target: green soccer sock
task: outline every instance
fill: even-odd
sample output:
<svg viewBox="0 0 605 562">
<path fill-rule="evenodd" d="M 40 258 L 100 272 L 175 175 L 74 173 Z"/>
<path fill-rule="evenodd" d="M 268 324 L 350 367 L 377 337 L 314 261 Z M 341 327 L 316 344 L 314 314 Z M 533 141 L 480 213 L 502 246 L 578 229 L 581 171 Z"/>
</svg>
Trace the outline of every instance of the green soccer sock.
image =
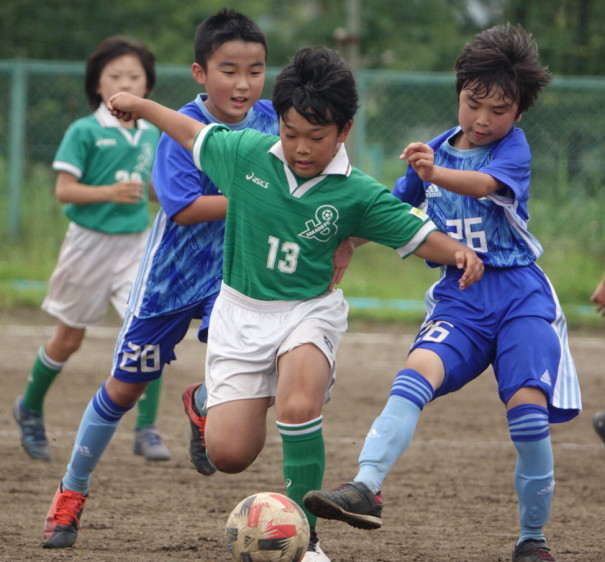
<svg viewBox="0 0 605 562">
<path fill-rule="evenodd" d="M 143 394 L 137 402 L 137 411 L 136 428 L 142 428 L 150 426 L 154 426 L 156 421 L 163 378 L 159 377 L 148 384 Z"/>
<path fill-rule="evenodd" d="M 56 362 L 47 355 L 44 347 L 40 347 L 30 373 L 28 379 L 23 401 L 23 404 L 27 410 L 39 413 L 42 413 L 46 394 L 55 379 L 60 372 L 65 363 Z"/>
<path fill-rule="evenodd" d="M 283 458 L 283 472 L 286 485 L 287 496 L 303 508 L 308 519 L 311 529 L 315 528 L 317 517 L 305 510 L 303 504 L 303 497 L 307 491 L 320 489 L 322 484 L 325 466 L 325 449 L 322 431 L 322 416 L 303 424 L 287 424 L 276 422 L 282 438 Z"/>
</svg>

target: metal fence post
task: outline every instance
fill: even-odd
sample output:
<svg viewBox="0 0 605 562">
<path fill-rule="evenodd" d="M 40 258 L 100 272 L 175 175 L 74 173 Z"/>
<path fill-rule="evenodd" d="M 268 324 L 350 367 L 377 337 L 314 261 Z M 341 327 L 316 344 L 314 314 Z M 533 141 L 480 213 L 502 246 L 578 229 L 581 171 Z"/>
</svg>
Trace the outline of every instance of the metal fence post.
<svg viewBox="0 0 605 562">
<path fill-rule="evenodd" d="M 27 99 L 27 78 L 25 64 L 20 59 L 12 62 L 9 134 L 8 158 L 9 178 L 9 200 L 7 224 L 8 240 L 12 241 L 16 240 L 20 225 L 20 208 L 23 179 L 25 144 L 26 111 Z"/>
</svg>

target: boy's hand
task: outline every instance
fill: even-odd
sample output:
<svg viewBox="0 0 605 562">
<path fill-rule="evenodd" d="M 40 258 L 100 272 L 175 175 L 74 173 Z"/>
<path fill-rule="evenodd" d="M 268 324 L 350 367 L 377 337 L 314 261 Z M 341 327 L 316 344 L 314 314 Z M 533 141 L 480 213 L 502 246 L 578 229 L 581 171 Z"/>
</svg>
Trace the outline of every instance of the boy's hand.
<svg viewBox="0 0 605 562">
<path fill-rule="evenodd" d="M 484 264 L 475 252 L 469 248 L 468 249 L 456 251 L 455 254 L 456 265 L 458 269 L 464 269 L 464 273 L 458 282 L 460 290 L 463 290 L 482 278 L 484 270 Z"/>
<path fill-rule="evenodd" d="M 111 97 L 107 102 L 107 106 L 112 115 L 120 120 L 125 121 L 135 120 L 139 119 L 137 112 L 139 105 L 142 100 L 140 97 L 124 92 L 119 92 Z"/>
<path fill-rule="evenodd" d="M 432 148 L 426 144 L 419 142 L 413 142 L 406 147 L 400 156 L 402 160 L 407 159 L 409 163 L 423 181 L 432 181 L 434 169 L 434 152 Z"/>
<path fill-rule="evenodd" d="M 605 317 L 605 275 L 599 284 L 591 297 L 591 301 L 597 304 L 596 312 L 604 317 Z"/>
<path fill-rule="evenodd" d="M 346 238 L 336 249 L 333 256 L 333 265 L 334 265 L 332 278 L 328 290 L 330 292 L 334 289 L 335 285 L 340 283 L 349 264 L 352 258 L 355 246 L 351 238 Z"/>
<path fill-rule="evenodd" d="M 142 182 L 133 180 L 123 180 L 113 184 L 113 190 L 111 200 L 112 202 L 120 204 L 137 204 L 145 194 L 144 184 Z"/>
</svg>

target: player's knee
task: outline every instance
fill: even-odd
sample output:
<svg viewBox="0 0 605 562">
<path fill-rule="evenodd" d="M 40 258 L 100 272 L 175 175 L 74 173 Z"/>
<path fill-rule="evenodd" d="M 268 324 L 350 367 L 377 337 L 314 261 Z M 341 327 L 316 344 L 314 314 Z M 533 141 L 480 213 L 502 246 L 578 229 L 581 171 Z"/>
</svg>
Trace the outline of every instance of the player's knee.
<svg viewBox="0 0 605 562">
<path fill-rule="evenodd" d="M 64 361 L 80 349 L 82 342 L 82 338 L 78 337 L 69 337 L 53 342 L 52 350 L 48 355 L 54 360 L 53 354 L 57 356 L 56 360 Z"/>
<path fill-rule="evenodd" d="M 242 452 L 223 447 L 220 448 L 208 446 L 207 450 L 208 456 L 215 468 L 220 471 L 225 473 L 234 474 L 242 472 L 251 465 L 257 455 L 242 454 Z"/>
<path fill-rule="evenodd" d="M 322 402 L 307 397 L 297 396 L 296 399 L 290 399 L 281 402 L 277 411 L 278 420 L 283 423 L 290 424 L 299 424 L 307 422 L 320 416 L 321 412 Z"/>
</svg>

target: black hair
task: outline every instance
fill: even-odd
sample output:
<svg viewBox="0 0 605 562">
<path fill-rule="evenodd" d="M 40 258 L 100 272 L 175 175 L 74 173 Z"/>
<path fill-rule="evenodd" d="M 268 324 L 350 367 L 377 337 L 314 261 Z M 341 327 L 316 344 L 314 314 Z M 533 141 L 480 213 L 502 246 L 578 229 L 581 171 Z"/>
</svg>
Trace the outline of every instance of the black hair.
<svg viewBox="0 0 605 562">
<path fill-rule="evenodd" d="M 214 15 L 207 18 L 196 29 L 194 41 L 194 61 L 207 71 L 207 61 L 218 47 L 229 41 L 239 40 L 252 43 L 261 43 L 267 54 L 267 44 L 265 35 L 255 22 L 240 12 L 230 9 L 222 9 Z"/>
<path fill-rule="evenodd" d="M 291 107 L 311 123 L 323 125 L 334 123 L 340 132 L 348 122 L 352 120 L 358 108 L 358 92 L 353 74 L 349 66 L 337 52 L 325 47 L 304 47 L 297 51 L 290 65 L 284 68 L 275 80 L 272 99 L 274 109 L 283 120 Z"/>
<path fill-rule="evenodd" d="M 112 60 L 121 56 L 130 54 L 138 57 L 145 71 L 147 94 L 152 90 L 156 80 L 155 65 L 155 57 L 146 45 L 135 39 L 122 36 L 111 36 L 102 41 L 88 58 L 85 71 L 85 82 L 84 87 L 91 109 L 97 109 L 102 102 L 102 98 L 98 92 L 99 80 L 104 67 Z"/>
<path fill-rule="evenodd" d="M 464 46 L 455 63 L 456 77 L 456 91 L 458 96 L 463 89 L 469 88 L 480 97 L 486 96 L 495 87 L 501 89 L 504 97 L 517 102 L 519 115 L 534 105 L 540 91 L 550 83 L 552 76 L 547 67 L 541 65 L 537 44 L 531 34 L 519 25 L 515 26 L 508 23 L 490 28 L 476 35 L 473 40 Z"/>
</svg>

